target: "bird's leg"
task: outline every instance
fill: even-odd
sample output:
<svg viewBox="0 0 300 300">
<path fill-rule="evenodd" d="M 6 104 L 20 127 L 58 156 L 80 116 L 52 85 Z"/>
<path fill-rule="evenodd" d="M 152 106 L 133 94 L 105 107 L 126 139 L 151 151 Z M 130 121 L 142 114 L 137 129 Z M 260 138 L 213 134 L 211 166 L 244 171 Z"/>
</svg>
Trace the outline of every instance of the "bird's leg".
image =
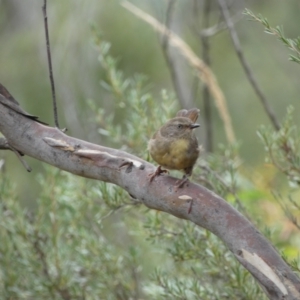
<svg viewBox="0 0 300 300">
<path fill-rule="evenodd" d="M 158 167 L 154 173 L 149 174 L 150 178 L 150 184 L 156 176 L 158 176 L 163 173 L 168 173 L 168 171 L 166 170 L 161 169 L 161 166 L 158 166 Z"/>
<path fill-rule="evenodd" d="M 187 183 L 189 180 L 188 175 L 184 174 L 182 179 L 178 180 L 176 183 L 175 187 L 175 191 L 179 190 L 178 189 L 183 187 L 185 183 Z"/>
</svg>

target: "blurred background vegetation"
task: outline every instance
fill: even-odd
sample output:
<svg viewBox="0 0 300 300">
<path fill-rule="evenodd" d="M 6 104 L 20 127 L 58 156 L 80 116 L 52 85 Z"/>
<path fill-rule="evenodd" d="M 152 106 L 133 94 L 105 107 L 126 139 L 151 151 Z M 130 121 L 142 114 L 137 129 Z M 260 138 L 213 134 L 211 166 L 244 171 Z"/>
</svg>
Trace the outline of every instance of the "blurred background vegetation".
<svg viewBox="0 0 300 300">
<path fill-rule="evenodd" d="M 69 134 L 96 142 L 96 134 L 90 130 L 89 109 L 86 103 L 87 99 L 94 99 L 100 107 L 104 107 L 110 110 L 114 109 L 111 96 L 100 84 L 105 72 L 97 62 L 97 53 L 92 45 L 91 23 L 101 30 L 103 38 L 112 44 L 111 53 L 119 59 L 119 66 L 128 76 L 138 73 L 146 75 L 149 79 L 149 89 L 154 96 L 158 95 L 162 89 L 173 90 L 169 69 L 164 58 L 159 42 L 159 38 L 152 28 L 120 6 L 119 1 L 81 1 L 76 3 L 67 0 L 63 2 L 50 0 L 48 9 L 53 65 L 60 110 L 59 114 L 62 125 L 68 128 Z M 43 20 L 41 8 L 43 2 L 10 0 L 1 0 L 0 29 L 1 49 L 0 47 L 1 81 L 22 105 L 26 109 L 52 124 L 51 96 L 48 75 Z M 241 143 L 241 155 L 245 165 L 252 167 L 261 166 L 264 158 L 264 152 L 255 132 L 260 124 L 269 124 L 269 120 L 241 68 L 227 31 L 224 30 L 210 39 L 212 68 L 226 97 L 236 136 Z M 274 37 L 264 34 L 262 26 L 249 20 L 248 16 L 242 16 L 236 27 L 246 58 L 280 121 L 286 112 L 286 106 L 290 104 L 299 109 L 298 97 L 300 88 L 298 82 L 299 67 L 287 60 L 287 51 Z M 287 37 L 296 37 L 299 33 L 299 22 L 296 17 L 300 8 L 297 0 L 287 2 L 275 1 L 271 8 L 267 1 L 237 1 L 232 4 L 233 14 L 240 12 L 246 7 L 267 17 L 272 25 L 283 25 Z M 177 1 L 174 18 L 174 30 L 201 56 L 201 41 L 192 29 L 196 21 L 191 18 L 194 1 Z M 166 11 L 167 1 L 153 1 L 135 1 L 138 5 L 164 22 Z M 212 104 L 214 145 L 226 141 L 223 125 L 214 106 Z M 182 61 L 187 93 L 192 97 L 195 93 L 195 80 L 192 70 L 185 65 Z M 214 4 L 212 8 L 211 26 L 220 18 L 218 6 Z M 199 91 L 194 98 L 195 105 L 203 111 L 202 95 Z M 12 162 L 15 168 L 20 170 L 14 176 L 22 176 L 22 167 Z M 200 141 L 203 141 L 203 129 L 199 134 Z M 24 186 L 28 184 L 22 179 Z"/>
<path fill-rule="evenodd" d="M 180 107 L 161 45 L 161 38 L 150 26 L 127 11 L 115 0 L 61 1 L 53 0 L 48 2 L 48 13 L 53 65 L 59 109 L 60 125 L 68 128 L 68 134 L 91 142 L 124 149 L 147 159 L 147 139 L 165 120 L 173 116 Z M 191 271 L 192 265 L 177 265 L 174 261 L 187 261 L 200 258 L 187 250 L 196 247 L 191 241 L 211 240 L 201 248 L 216 263 L 221 255 L 227 262 L 222 274 L 218 277 L 220 286 L 234 284 L 225 281 L 227 271 L 236 279 L 242 271 L 225 253 L 226 249 L 205 231 L 192 235 L 190 225 L 139 208 L 123 193 L 100 183 L 94 183 L 58 172 L 40 162 L 25 157 L 34 170 L 28 174 L 13 154 L 4 152 L 0 157 L 5 160 L 5 173 L 0 174 L 3 191 L 14 190 L 14 197 L 8 195 L 12 211 L 19 202 L 26 211 L 36 210 L 41 219 L 45 218 L 45 227 L 41 229 L 43 235 L 64 240 L 73 234 L 75 239 L 94 239 L 88 235 L 89 230 L 75 228 L 73 232 L 63 232 L 59 237 L 48 213 L 60 210 L 63 229 L 69 212 L 83 209 L 77 201 L 90 201 L 94 198 L 106 202 L 103 208 L 101 202 L 84 208 L 85 216 L 95 218 L 96 225 L 84 224 L 95 229 L 95 237 L 104 234 L 106 243 L 114 249 L 99 249 L 93 244 L 88 250 L 95 254 L 111 250 L 112 256 L 105 263 L 100 260 L 98 265 L 114 262 L 124 256 L 110 273 L 116 275 L 123 267 L 132 275 L 132 281 L 126 282 L 126 276 L 116 281 L 115 286 L 122 285 L 122 295 L 113 295 L 110 299 L 137 299 L 160 294 L 161 290 L 155 289 L 154 281 L 166 293 L 164 297 L 183 297 L 178 287 L 183 286 L 192 291 L 187 300 L 199 296 L 201 288 L 188 279 L 194 277 L 190 274 L 181 279 L 176 277 L 176 272 L 196 272 L 200 278 L 206 275 L 204 299 L 215 299 L 209 288 L 212 279 L 216 280 L 217 265 L 197 266 L 208 272 Z M 270 121 L 244 73 L 226 29 L 209 38 L 211 67 L 225 96 L 234 131 L 239 145 L 229 145 L 225 135 L 224 125 L 211 97 L 212 152 L 203 154 L 194 178 L 216 191 L 247 215 L 263 230 L 289 259 L 297 259 L 300 243 L 299 232 L 285 213 L 286 202 L 299 196 L 297 174 L 285 174 L 275 167 L 271 160 L 265 161 L 266 151 L 280 144 L 272 132 Z M 229 6 L 244 55 L 280 123 L 286 120 L 287 108 L 292 105 L 294 109 L 294 120 L 285 122 L 287 129 L 300 124 L 296 113 L 300 108 L 299 65 L 288 60 L 289 50 L 274 36 L 264 33 L 264 26 L 242 14 L 245 7 L 266 17 L 272 26 L 283 25 L 285 37 L 296 38 L 299 34 L 300 1 L 292 0 L 286 2 L 278 1 L 235 1 L 231 1 Z M 42 11 L 42 1 L 0 0 L 0 81 L 28 112 L 53 125 L 53 120 Z M 171 27 L 193 50 L 201 59 L 204 47 L 199 34 L 205 28 L 205 19 L 210 27 L 223 20 L 216 1 L 211 1 L 209 18 L 203 13 L 205 1 L 177 0 L 174 6 Z M 180 75 L 184 96 L 195 106 L 201 109 L 199 140 L 205 150 L 207 146 L 203 98 L 203 85 L 184 59 L 175 51 L 174 56 L 181 69 Z M 91 266 L 64 266 L 64 255 L 70 257 L 68 250 L 58 258 L 55 248 L 45 242 L 45 249 L 53 251 L 50 255 L 54 260 L 52 274 L 58 274 L 61 269 L 70 271 L 59 278 L 53 293 L 64 299 L 64 293 L 56 287 L 62 286 L 68 290 L 72 283 L 62 280 L 73 274 L 76 281 L 85 286 L 84 272 Z M 152 0 L 130 1 L 165 24 L 169 1 Z M 235 292 L 244 288 L 245 299 L 257 299 L 258 288 L 252 284 L 248 276 L 247 284 L 243 281 L 227 293 L 241 299 Z M 32 239 L 26 237 L 24 244 L 41 258 L 38 234 L 29 225 L 27 233 L 15 233 L 25 237 L 32 232 Z M 150 281 L 143 288 L 135 280 L 137 270 L 146 278 L 148 273 L 154 272 Z M 156 270 L 144 261 L 146 256 L 157 266 L 166 262 L 165 270 Z M 158 236 L 162 236 L 166 246 L 161 249 L 155 241 Z M 171 240 L 174 235 L 186 236 L 178 245 Z M 115 226 L 103 229 L 102 217 L 108 215 L 106 222 Z M 56 202 L 45 211 L 45 203 L 56 197 Z M 155 244 L 155 251 L 149 249 L 145 236 Z M 78 188 L 77 193 L 65 195 L 74 185 Z M 128 227 L 129 233 L 118 231 L 123 225 Z M 165 276 L 166 269 L 173 278 L 170 283 Z M 25 256 L 27 262 L 35 259 L 28 252 Z M 94 268 L 91 272 L 91 278 L 100 276 Z M 37 293 L 25 295 L 22 299 L 29 299 Z M 72 218 L 80 223 L 80 217 L 75 214 Z M 121 242 L 111 240 L 114 233 Z M 50 181 L 53 191 L 45 188 Z M 284 131 L 282 135 L 291 137 L 290 132 Z M 95 208 L 99 206 L 99 214 L 94 215 Z M 134 206 L 129 214 L 125 208 L 129 207 Z M 82 258 L 86 255 L 81 244 Z M 43 290 L 42 282 L 36 293 Z M 89 186 L 92 194 L 88 193 L 85 185 Z M 291 139 L 297 141 L 297 133 Z M 137 222 L 130 219 L 132 213 Z M 78 198 L 83 192 L 86 197 Z M 28 221 L 24 212 L 24 222 Z M 180 226 L 183 231 L 176 232 Z M 40 221 L 33 226 L 39 227 Z M 19 241 L 22 249 L 24 242 Z M 7 243 L 11 240 L 8 234 Z"/>
</svg>

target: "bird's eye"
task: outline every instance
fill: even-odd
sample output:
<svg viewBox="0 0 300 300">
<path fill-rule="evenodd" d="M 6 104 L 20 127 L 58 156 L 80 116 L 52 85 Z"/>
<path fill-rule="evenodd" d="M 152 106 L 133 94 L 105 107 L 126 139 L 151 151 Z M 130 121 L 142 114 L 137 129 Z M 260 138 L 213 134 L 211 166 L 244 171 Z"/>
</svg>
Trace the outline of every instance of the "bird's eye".
<svg viewBox="0 0 300 300">
<path fill-rule="evenodd" d="M 183 127 L 183 125 L 182 124 L 178 124 L 177 127 L 178 129 L 182 129 Z"/>
</svg>

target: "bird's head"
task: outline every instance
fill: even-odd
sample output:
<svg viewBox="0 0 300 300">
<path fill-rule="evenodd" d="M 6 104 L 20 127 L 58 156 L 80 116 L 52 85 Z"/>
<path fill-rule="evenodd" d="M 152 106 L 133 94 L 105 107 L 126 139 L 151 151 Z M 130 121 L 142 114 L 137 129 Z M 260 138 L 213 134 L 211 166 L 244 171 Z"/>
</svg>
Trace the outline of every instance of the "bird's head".
<svg viewBox="0 0 300 300">
<path fill-rule="evenodd" d="M 189 138 L 193 133 L 193 129 L 194 129 L 200 126 L 199 124 L 192 122 L 192 120 L 188 118 L 184 117 L 175 117 L 167 122 L 166 124 L 161 127 L 160 132 L 163 137 L 178 138 Z"/>
</svg>

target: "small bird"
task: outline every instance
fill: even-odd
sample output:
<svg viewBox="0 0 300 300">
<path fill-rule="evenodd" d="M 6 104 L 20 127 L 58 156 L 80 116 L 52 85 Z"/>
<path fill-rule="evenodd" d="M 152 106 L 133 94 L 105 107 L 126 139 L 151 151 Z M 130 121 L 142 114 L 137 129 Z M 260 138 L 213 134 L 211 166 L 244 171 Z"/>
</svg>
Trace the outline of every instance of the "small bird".
<svg viewBox="0 0 300 300">
<path fill-rule="evenodd" d="M 156 176 L 168 171 L 160 169 L 163 167 L 170 170 L 181 170 L 185 173 L 182 179 L 176 184 L 178 188 L 182 187 L 188 180 L 188 176 L 192 175 L 193 168 L 199 156 L 199 150 L 198 141 L 193 130 L 201 125 L 195 123 L 199 115 L 200 110 L 196 108 L 188 110 L 185 109 L 178 111 L 176 117 L 168 121 L 153 135 L 148 144 L 148 149 L 152 158 L 160 165 L 150 178 L 150 183 Z"/>
</svg>

